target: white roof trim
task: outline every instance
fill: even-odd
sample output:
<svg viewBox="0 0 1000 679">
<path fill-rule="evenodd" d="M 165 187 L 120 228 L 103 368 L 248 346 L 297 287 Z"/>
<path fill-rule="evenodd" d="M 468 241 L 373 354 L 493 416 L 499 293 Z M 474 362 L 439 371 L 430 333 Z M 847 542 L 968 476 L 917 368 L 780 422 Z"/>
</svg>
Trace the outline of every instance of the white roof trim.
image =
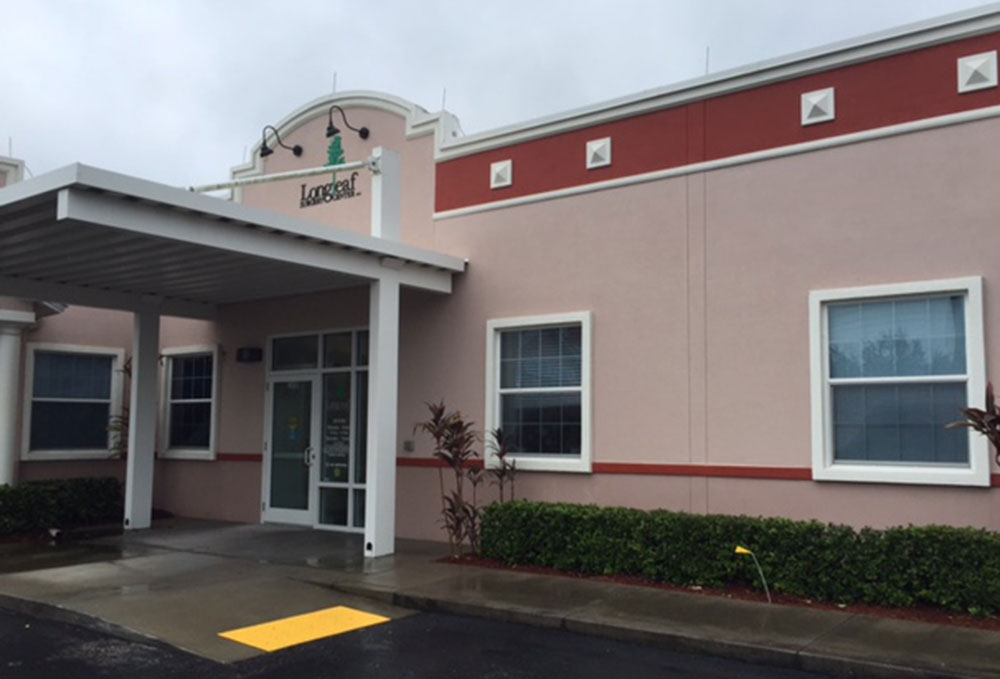
<svg viewBox="0 0 1000 679">
<path fill-rule="evenodd" d="M 36 318 L 36 314 L 32 312 L 4 309 L 0 309 L 0 328 L 6 325 L 20 326 L 29 325 L 35 322 Z"/>
<path fill-rule="evenodd" d="M 136 199 L 145 202 L 200 214 L 213 218 L 254 225 L 285 234 L 309 239 L 336 246 L 357 250 L 379 257 L 391 257 L 421 266 L 430 267 L 453 272 L 465 271 L 465 263 L 463 259 L 335 227 L 325 226 L 165 185 L 80 164 L 74 164 L 0 190 L 0 207 L 42 196 L 65 188 L 83 187 Z"/>
</svg>

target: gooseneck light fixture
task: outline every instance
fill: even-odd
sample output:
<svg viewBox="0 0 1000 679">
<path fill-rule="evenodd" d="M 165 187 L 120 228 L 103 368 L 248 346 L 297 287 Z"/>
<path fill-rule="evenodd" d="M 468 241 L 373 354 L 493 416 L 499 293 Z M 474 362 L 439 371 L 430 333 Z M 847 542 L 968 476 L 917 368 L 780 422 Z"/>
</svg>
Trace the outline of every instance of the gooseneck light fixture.
<svg viewBox="0 0 1000 679">
<path fill-rule="evenodd" d="M 326 132 L 326 137 L 330 138 L 340 133 L 340 130 L 334 125 L 332 115 L 335 108 L 339 112 L 345 126 L 349 129 L 357 133 L 363 141 L 369 137 L 370 132 L 367 127 L 355 128 L 347 121 L 344 110 L 339 105 L 332 105 L 328 112 L 328 126 Z"/>
<path fill-rule="evenodd" d="M 299 145 L 289 146 L 282 142 L 277 129 L 270 125 L 266 125 L 262 131 L 262 142 L 260 152 L 261 157 L 267 157 L 275 152 L 267 145 L 266 138 L 267 131 L 270 129 L 273 133 L 278 145 L 293 152 L 296 157 L 302 156 L 303 148 Z"/>
</svg>

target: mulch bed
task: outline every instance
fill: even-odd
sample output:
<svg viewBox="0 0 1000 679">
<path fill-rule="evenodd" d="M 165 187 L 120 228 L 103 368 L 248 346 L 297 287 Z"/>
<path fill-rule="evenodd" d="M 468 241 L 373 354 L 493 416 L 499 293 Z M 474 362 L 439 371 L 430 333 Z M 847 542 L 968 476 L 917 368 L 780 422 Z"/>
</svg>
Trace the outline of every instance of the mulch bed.
<svg viewBox="0 0 1000 679">
<path fill-rule="evenodd" d="M 37 533 L 16 534 L 8 535 L 0 535 L 0 544 L 36 543 L 45 543 L 51 541 L 51 538 L 47 532 L 41 532 Z"/>
<path fill-rule="evenodd" d="M 62 531 L 62 535 L 54 536 L 47 530 L 43 530 L 34 532 L 0 535 L 0 544 L 35 543 L 52 543 L 66 538 L 67 535 L 80 535 L 85 538 L 90 537 L 88 529 L 93 528 L 104 529 L 116 522 L 106 522 L 93 525 L 75 526 L 66 530 Z M 157 520 L 173 518 L 174 514 L 166 510 L 153 508 L 151 514 L 152 520 Z"/>
<path fill-rule="evenodd" d="M 1000 616 L 983 617 L 957 613 L 930 607 L 896 608 L 859 604 L 843 605 L 814 601 L 780 593 L 772 593 L 773 604 L 797 606 L 807 608 L 929 623 L 967 627 L 1000 632 Z M 443 563 L 471 566 L 510 571 L 565 577 L 659 589 L 696 595 L 713 596 L 763 602 L 767 601 L 765 594 L 749 587 L 735 585 L 723 588 L 684 587 L 667 583 L 657 582 L 634 576 L 596 576 L 560 571 L 549 568 L 530 566 L 511 566 L 497 561 L 485 559 L 469 553 L 458 557 L 449 556 L 438 560 Z"/>
</svg>

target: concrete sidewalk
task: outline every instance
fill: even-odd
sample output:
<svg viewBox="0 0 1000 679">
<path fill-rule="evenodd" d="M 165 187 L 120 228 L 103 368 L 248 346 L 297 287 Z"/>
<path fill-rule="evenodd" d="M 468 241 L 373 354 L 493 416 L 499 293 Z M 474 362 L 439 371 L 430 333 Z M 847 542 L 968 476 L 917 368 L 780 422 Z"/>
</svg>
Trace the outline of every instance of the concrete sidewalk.
<svg viewBox="0 0 1000 679">
<path fill-rule="evenodd" d="M 841 676 L 886 677 L 1000 677 L 1000 633 L 864 616 L 850 613 L 765 604 L 587 580 L 442 564 L 443 544 L 400 541 L 396 556 L 364 561 L 358 537 L 283 527 L 179 522 L 122 537 L 96 540 L 73 548 L 69 564 L 0 556 L 0 577 L 0 605 L 56 614 L 93 616 L 125 633 L 140 633 L 220 661 L 239 660 L 257 652 L 217 637 L 219 631 L 340 604 L 398 619 L 420 609 L 469 614 L 608 637 Z"/>
</svg>

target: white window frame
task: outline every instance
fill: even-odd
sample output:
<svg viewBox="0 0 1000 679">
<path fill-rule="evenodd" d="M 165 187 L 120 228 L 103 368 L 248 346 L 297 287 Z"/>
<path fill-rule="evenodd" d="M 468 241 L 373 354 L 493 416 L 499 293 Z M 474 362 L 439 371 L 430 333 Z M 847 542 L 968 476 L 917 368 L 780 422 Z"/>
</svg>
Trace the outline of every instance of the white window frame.
<svg viewBox="0 0 1000 679">
<path fill-rule="evenodd" d="M 122 348 L 39 342 L 26 342 L 21 436 L 22 440 L 21 459 L 25 461 L 54 460 L 104 459 L 112 457 L 111 446 L 112 434 L 109 430 L 106 447 L 98 449 L 52 449 L 32 450 L 30 441 L 31 429 L 35 363 L 35 353 L 39 351 L 73 354 L 87 354 L 108 356 L 112 358 L 110 394 L 109 419 L 122 416 L 122 369 L 125 353 Z M 52 399 L 62 401 L 70 401 L 75 399 Z"/>
<path fill-rule="evenodd" d="M 362 333 L 371 331 L 368 325 L 346 326 L 312 331 L 267 335 L 265 352 L 266 380 L 269 395 L 265 403 L 264 461 L 262 489 L 263 521 L 290 522 L 280 514 L 285 510 L 270 508 L 271 462 L 271 436 L 273 424 L 273 395 L 272 386 L 275 381 L 317 379 L 318 385 L 314 401 L 316 463 L 312 463 L 316 470 L 315 477 L 310 477 L 310 501 L 311 525 L 314 529 L 335 532 L 364 534 L 364 527 L 354 527 L 356 513 L 360 510 L 354 500 L 355 491 L 369 492 L 368 482 L 360 483 L 355 481 L 358 461 L 356 454 L 357 438 L 361 430 L 353 426 L 360 402 L 357 396 L 358 376 L 362 372 L 370 376 L 372 360 L 369 334 L 369 354 L 366 364 L 358 364 L 358 349 L 357 338 Z M 351 452 L 349 457 L 348 482 L 320 481 L 319 467 L 322 463 L 323 395 L 325 376 L 333 373 L 351 373 L 351 402 L 350 419 L 352 423 L 349 445 Z M 272 365 L 273 355 L 273 344 L 275 340 L 306 337 L 317 337 L 316 363 L 314 367 L 291 369 L 274 369 Z M 349 493 L 347 525 L 320 523 L 319 518 L 319 491 L 323 488 L 343 488 Z M 324 367 L 324 337 L 329 334 L 352 333 L 352 361 L 349 366 L 333 367 Z"/>
<path fill-rule="evenodd" d="M 166 459 L 201 460 L 216 460 L 217 444 L 220 362 L 218 345 L 193 345 L 162 350 L 161 354 L 163 358 L 160 407 L 160 457 Z M 173 365 L 173 359 L 203 355 L 212 355 L 212 384 L 209 448 L 170 448 L 169 441 L 171 409 L 170 390 Z M 187 400 L 187 402 L 204 402 Z"/>
<path fill-rule="evenodd" d="M 530 329 L 575 324 L 581 327 L 581 450 L 579 456 L 534 454 L 526 455 L 509 454 L 511 459 L 515 460 L 518 471 L 535 471 L 592 473 L 591 390 L 591 342 L 592 324 L 590 311 L 563 313 L 487 320 L 486 345 L 486 407 L 484 420 L 487 431 L 497 428 L 501 423 L 499 386 L 500 382 L 500 331 Z M 499 462 L 487 444 L 484 457 L 487 468 L 496 468 Z"/>
<path fill-rule="evenodd" d="M 988 487 L 990 483 L 990 459 L 987 439 L 969 429 L 969 465 L 861 463 L 834 462 L 833 458 L 831 389 L 829 379 L 828 307 L 830 303 L 877 298 L 896 299 L 909 296 L 924 296 L 946 294 L 962 294 L 965 300 L 966 374 L 967 401 L 970 406 L 983 407 L 986 386 L 983 311 L 983 282 L 981 276 L 813 291 L 809 294 L 809 314 L 811 381 L 812 471 L 814 480 L 858 482 L 968 486 Z M 962 417 L 956 412 L 955 421 Z"/>
</svg>

